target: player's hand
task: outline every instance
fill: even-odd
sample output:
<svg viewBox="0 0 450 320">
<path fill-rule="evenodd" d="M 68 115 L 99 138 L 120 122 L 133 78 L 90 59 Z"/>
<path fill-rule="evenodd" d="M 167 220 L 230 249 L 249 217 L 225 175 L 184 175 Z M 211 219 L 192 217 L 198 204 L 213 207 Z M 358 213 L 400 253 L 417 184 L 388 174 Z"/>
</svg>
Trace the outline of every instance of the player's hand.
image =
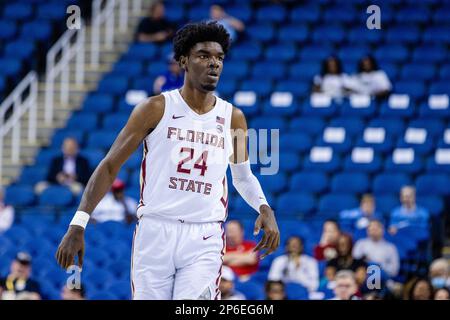
<svg viewBox="0 0 450 320">
<path fill-rule="evenodd" d="M 58 263 L 62 268 L 66 269 L 74 264 L 75 256 L 78 256 L 78 267 L 82 268 L 83 261 L 85 248 L 84 233 L 84 229 L 79 226 L 71 225 L 61 241 L 56 253 L 55 257 Z"/>
<path fill-rule="evenodd" d="M 255 223 L 254 234 L 255 236 L 259 234 L 260 230 L 263 229 L 264 233 L 263 237 L 254 249 L 254 251 L 265 249 L 266 251 L 261 255 L 260 259 L 264 259 L 268 255 L 274 252 L 278 247 L 280 243 L 280 235 L 277 223 L 274 214 L 273 210 L 267 205 L 263 205 L 260 209 L 260 214 Z"/>
</svg>

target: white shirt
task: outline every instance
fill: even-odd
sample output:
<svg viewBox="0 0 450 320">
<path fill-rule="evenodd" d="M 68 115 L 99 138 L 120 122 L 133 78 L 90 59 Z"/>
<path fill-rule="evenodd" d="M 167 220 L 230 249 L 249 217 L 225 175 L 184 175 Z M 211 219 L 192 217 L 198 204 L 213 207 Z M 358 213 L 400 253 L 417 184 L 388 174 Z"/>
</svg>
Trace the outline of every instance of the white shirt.
<svg viewBox="0 0 450 320">
<path fill-rule="evenodd" d="M 223 298 L 222 296 L 222 300 L 246 300 L 246 297 L 241 293 L 237 291 L 234 291 L 230 297 L 226 298 Z"/>
<path fill-rule="evenodd" d="M 341 74 L 327 74 L 323 76 L 314 76 L 314 84 L 319 85 L 321 92 L 333 98 L 341 98 L 346 95 L 344 90 L 347 86 L 347 82 L 349 81 L 349 76 L 343 73 Z"/>
<path fill-rule="evenodd" d="M 319 270 L 317 261 L 312 257 L 302 254 L 300 257 L 300 264 L 298 269 L 295 262 L 289 259 L 287 255 L 283 255 L 276 258 L 273 261 L 269 272 L 268 279 L 273 281 L 294 282 L 306 287 L 310 291 L 314 291 L 318 288 L 319 282 Z"/>
<path fill-rule="evenodd" d="M 383 270 L 387 273 L 392 277 L 397 275 L 400 267 L 400 262 L 399 255 L 397 249 L 395 245 L 383 239 L 379 241 L 374 241 L 369 238 L 365 238 L 357 241 L 354 246 L 353 251 L 353 257 L 357 259 L 361 259 L 365 257 L 367 262 L 371 261 L 379 264 Z"/>
<path fill-rule="evenodd" d="M 100 202 L 95 209 L 92 214 L 92 218 L 99 222 L 112 221 L 124 221 L 126 214 L 123 204 L 115 199 L 112 193 L 107 193 L 104 197 Z M 135 214 L 137 206 L 137 202 L 133 199 L 129 197 L 125 197 L 125 203 L 128 209 L 129 213 Z"/>
<path fill-rule="evenodd" d="M 64 173 L 71 175 L 75 175 L 76 173 L 76 161 L 74 157 L 64 157 L 63 170 Z"/>
<path fill-rule="evenodd" d="M 14 219 L 14 211 L 13 207 L 9 206 L 4 206 L 4 204 L 0 202 L 0 233 L 2 233 L 6 231 L 10 228 L 13 223 Z"/>
<path fill-rule="evenodd" d="M 380 92 L 392 89 L 392 85 L 386 73 L 382 70 L 378 70 L 370 72 L 362 72 L 355 75 L 352 78 L 349 82 L 352 89 L 360 94 L 375 95 Z"/>
</svg>

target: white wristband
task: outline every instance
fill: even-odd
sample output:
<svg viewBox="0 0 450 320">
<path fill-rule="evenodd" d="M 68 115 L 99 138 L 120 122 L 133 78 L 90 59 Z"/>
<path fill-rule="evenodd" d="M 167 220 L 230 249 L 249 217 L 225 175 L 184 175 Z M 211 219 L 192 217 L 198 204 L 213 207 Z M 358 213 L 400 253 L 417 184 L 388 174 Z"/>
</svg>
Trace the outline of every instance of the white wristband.
<svg viewBox="0 0 450 320">
<path fill-rule="evenodd" d="M 88 213 L 82 211 L 77 211 L 74 216 L 70 223 L 70 225 L 76 225 L 82 227 L 84 230 L 89 222 L 90 216 Z"/>
</svg>

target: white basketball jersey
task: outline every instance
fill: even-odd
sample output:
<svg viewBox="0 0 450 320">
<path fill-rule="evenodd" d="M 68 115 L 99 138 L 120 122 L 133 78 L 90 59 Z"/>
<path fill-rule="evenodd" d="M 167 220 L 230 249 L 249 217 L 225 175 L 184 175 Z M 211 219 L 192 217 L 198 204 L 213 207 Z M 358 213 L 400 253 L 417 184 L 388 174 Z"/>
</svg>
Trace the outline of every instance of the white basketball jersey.
<svg viewBox="0 0 450 320">
<path fill-rule="evenodd" d="M 144 152 L 141 167 L 141 179 L 140 201 L 137 212 L 137 216 L 149 215 L 189 222 L 204 222 L 225 221 L 227 213 L 227 204 L 228 200 L 226 174 L 229 162 L 229 157 L 233 152 L 230 129 L 232 110 L 231 104 L 217 97 L 215 105 L 209 112 L 199 115 L 186 104 L 178 89 L 163 93 L 165 100 L 164 114 L 158 125 L 143 141 Z"/>
</svg>

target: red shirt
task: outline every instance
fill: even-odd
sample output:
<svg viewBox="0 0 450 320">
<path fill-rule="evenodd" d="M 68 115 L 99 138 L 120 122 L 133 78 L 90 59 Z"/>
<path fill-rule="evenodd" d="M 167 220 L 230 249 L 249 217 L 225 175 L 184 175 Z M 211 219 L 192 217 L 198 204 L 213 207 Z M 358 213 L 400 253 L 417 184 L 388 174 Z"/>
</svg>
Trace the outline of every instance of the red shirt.
<svg viewBox="0 0 450 320">
<path fill-rule="evenodd" d="M 241 244 L 235 247 L 230 247 L 232 246 L 227 245 L 226 250 L 227 253 L 238 252 L 240 253 L 251 252 L 256 245 L 256 243 L 252 241 L 244 240 Z M 236 266 L 229 266 L 238 276 L 249 275 L 254 273 L 258 270 L 259 264 L 259 259 L 255 264 L 251 265 L 241 266 L 240 267 Z"/>
<path fill-rule="evenodd" d="M 314 251 L 314 256 L 317 260 L 321 261 L 322 260 L 330 260 L 336 257 L 337 255 L 336 246 L 331 244 L 323 245 L 319 244 L 315 246 Z"/>
</svg>

